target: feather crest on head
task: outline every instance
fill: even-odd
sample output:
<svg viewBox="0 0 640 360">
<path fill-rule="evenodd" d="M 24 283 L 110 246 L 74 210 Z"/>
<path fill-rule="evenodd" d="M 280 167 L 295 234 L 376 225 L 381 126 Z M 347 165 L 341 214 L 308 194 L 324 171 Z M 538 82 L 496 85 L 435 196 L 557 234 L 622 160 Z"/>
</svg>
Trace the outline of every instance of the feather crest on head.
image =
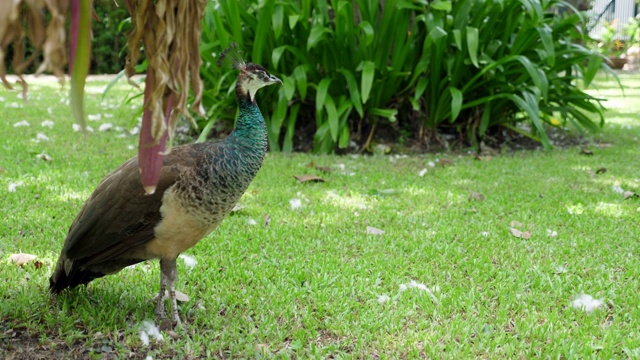
<svg viewBox="0 0 640 360">
<path fill-rule="evenodd" d="M 242 69 L 247 65 L 243 58 L 241 50 L 238 48 L 238 44 L 234 42 L 229 45 L 226 49 L 222 51 L 217 61 L 217 65 L 222 68 L 228 68 L 236 70 Z"/>
</svg>

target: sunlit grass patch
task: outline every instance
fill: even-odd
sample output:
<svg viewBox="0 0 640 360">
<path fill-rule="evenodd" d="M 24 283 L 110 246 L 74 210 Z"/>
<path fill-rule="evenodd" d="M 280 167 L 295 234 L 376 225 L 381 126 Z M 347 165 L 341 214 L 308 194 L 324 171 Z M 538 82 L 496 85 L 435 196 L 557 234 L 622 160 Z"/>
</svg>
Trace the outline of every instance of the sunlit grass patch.
<svg viewBox="0 0 640 360">
<path fill-rule="evenodd" d="M 187 329 L 158 337 L 148 321 L 155 321 L 152 299 L 158 290 L 158 263 L 145 262 L 56 297 L 48 295 L 48 280 L 69 227 L 83 203 L 104 175 L 135 154 L 137 139 L 131 105 L 121 101 L 131 89 L 122 83 L 103 99 L 101 94 L 87 96 L 89 123 L 95 130 L 85 138 L 72 130 L 71 114 L 56 84 L 34 82 L 29 103 L 23 103 L 16 93 L 0 90 L 0 109 L 7 114 L 0 124 L 0 210 L 0 357 L 10 357 L 27 346 L 45 356 L 63 358 L 74 350 L 83 357 L 128 356 L 161 358 L 254 357 L 299 358 L 426 358 L 633 357 L 640 353 L 638 291 L 640 287 L 640 198 L 624 198 L 624 191 L 640 191 L 638 123 L 635 98 L 615 96 L 616 108 L 607 113 L 608 125 L 583 146 L 594 154 L 588 156 L 579 148 L 507 153 L 482 162 L 464 153 L 405 156 L 324 156 L 269 154 L 262 170 L 241 201 L 242 208 L 230 215 L 212 235 L 190 250 L 178 262 L 178 289 L 190 297 L 179 306 Z M 20 267 L 7 262 L 10 255 L 22 252 L 37 255 L 38 268 L 32 262 Z M 293 175 L 320 175 L 324 183 L 299 183 Z M 640 87 L 640 75 L 621 77 L 625 86 Z M 102 90 L 107 81 L 90 82 L 91 92 Z M 34 142 L 39 132 L 47 136 L 49 141 Z M 43 152 L 51 156 L 50 162 L 35 157 Z M 98 131 L 105 122 L 113 125 L 109 131 Z M 446 158 L 452 161 L 444 167 L 436 159 Z M 512 227 L 528 236 L 515 236 Z M 21 120 L 30 125 L 14 127 Z"/>
</svg>

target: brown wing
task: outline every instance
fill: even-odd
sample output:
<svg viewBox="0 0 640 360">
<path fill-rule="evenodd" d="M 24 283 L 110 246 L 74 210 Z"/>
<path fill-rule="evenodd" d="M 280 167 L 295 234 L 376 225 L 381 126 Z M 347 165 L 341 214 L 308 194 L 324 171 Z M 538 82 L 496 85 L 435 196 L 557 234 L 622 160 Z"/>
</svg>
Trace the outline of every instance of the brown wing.
<svg viewBox="0 0 640 360">
<path fill-rule="evenodd" d="M 62 256 L 70 260 L 81 260 L 83 266 L 116 259 L 154 238 L 154 228 L 161 219 L 160 209 L 164 192 L 177 180 L 180 175 L 196 167 L 196 153 L 192 146 L 175 147 L 164 159 L 159 183 L 155 193 L 151 195 L 145 195 L 140 179 L 137 157 L 131 159 L 124 163 L 101 182 L 85 204 L 71 226 L 62 251 Z"/>
</svg>

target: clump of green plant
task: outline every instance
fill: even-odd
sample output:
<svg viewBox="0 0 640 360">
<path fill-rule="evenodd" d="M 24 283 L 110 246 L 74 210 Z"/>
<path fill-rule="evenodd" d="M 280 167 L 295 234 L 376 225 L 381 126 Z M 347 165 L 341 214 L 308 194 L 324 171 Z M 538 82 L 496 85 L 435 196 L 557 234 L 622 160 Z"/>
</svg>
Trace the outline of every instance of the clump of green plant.
<svg viewBox="0 0 640 360">
<path fill-rule="evenodd" d="M 603 123 L 601 101 L 583 92 L 579 85 L 588 86 L 598 70 L 607 67 L 601 55 L 581 45 L 587 39 L 584 17 L 563 1 L 506 0 L 502 1 L 461 0 L 457 1 L 395 0 L 384 1 L 348 0 L 249 1 L 241 5 L 235 1 L 222 0 L 207 7 L 201 48 L 204 61 L 203 74 L 207 90 L 204 101 L 209 110 L 203 138 L 216 120 L 232 118 L 232 105 L 226 93 L 232 86 L 230 77 L 214 66 L 215 55 L 232 42 L 238 42 L 242 48 L 251 49 L 250 59 L 266 66 L 283 79 L 284 85 L 279 91 L 276 101 L 261 104 L 267 115 L 271 150 L 292 151 L 296 127 L 300 121 L 312 122 L 315 127 L 314 151 L 324 153 L 346 147 L 354 136 L 365 148 L 379 123 L 398 122 L 401 128 L 414 127 L 417 137 L 446 125 L 467 136 L 470 143 L 475 145 L 492 127 L 503 126 L 527 135 L 550 148 L 544 123 L 556 126 L 571 123 L 590 130 L 597 130 Z M 520 122 L 530 122 L 529 132 L 516 125 Z M 571 11 L 556 13 L 563 6 Z"/>
</svg>

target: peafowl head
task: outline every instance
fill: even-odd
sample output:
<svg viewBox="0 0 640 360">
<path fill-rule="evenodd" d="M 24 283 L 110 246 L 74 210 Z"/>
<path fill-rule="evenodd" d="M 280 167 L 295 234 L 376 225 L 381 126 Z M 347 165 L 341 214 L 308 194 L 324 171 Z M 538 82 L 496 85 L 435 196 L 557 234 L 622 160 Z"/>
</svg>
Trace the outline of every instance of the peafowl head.
<svg viewBox="0 0 640 360">
<path fill-rule="evenodd" d="M 252 63 L 246 63 L 242 58 L 236 44 L 233 44 L 223 52 L 218 60 L 218 65 L 221 66 L 224 64 L 240 71 L 236 84 L 236 95 L 239 97 L 249 97 L 251 102 L 255 102 L 255 94 L 260 88 L 277 83 L 282 84 L 282 81 L 268 72 L 265 68 L 260 65 Z"/>
</svg>

